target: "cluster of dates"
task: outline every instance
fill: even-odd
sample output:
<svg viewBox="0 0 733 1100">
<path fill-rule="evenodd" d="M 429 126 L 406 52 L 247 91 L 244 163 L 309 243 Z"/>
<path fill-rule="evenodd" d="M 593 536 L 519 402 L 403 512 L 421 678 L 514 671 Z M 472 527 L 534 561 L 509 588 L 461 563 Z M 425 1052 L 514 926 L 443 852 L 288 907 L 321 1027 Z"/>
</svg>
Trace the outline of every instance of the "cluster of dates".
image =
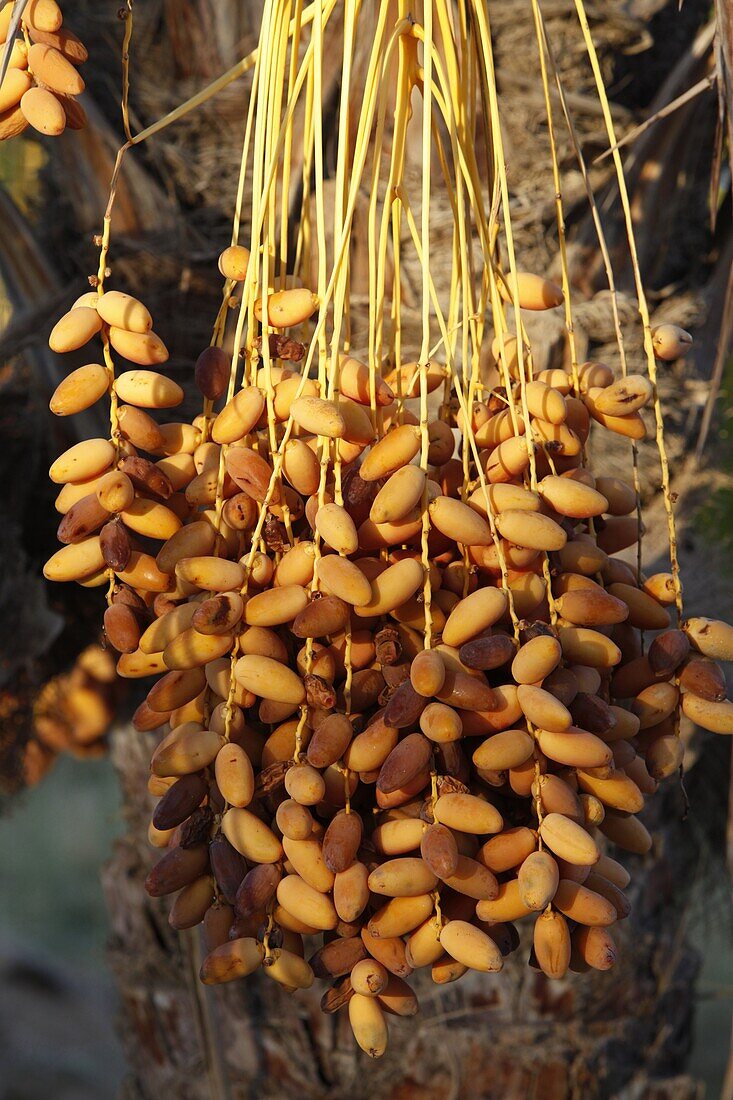
<svg viewBox="0 0 733 1100">
<path fill-rule="evenodd" d="M 39 690 L 34 701 L 31 736 L 25 746 L 23 762 L 23 778 L 28 785 L 34 785 L 47 774 L 60 754 L 69 753 L 81 759 L 95 758 L 105 753 L 103 738 L 114 718 L 117 681 L 114 656 L 110 650 L 95 643 L 81 651 L 70 669 L 47 680 Z"/>
<path fill-rule="evenodd" d="M 544 371 L 525 385 L 511 336 L 494 343 L 508 385 L 456 410 L 449 400 L 422 425 L 410 410 L 411 398 L 453 383 L 444 366 L 408 364 L 383 376 L 352 356 L 342 357 L 331 397 L 298 369 L 307 347 L 282 330 L 306 325 L 319 301 L 307 288 L 292 285 L 267 295 L 268 362 L 262 363 L 262 337 L 248 351 L 247 384 L 226 399 L 231 360 L 217 346 L 204 350 L 195 370 L 206 410 L 192 422 L 158 424 L 152 413 L 180 403 L 181 388 L 155 369 L 167 356 L 143 304 L 116 292 L 85 296 L 53 331 L 51 347 L 67 352 L 101 331 L 118 354 L 138 366 L 114 377 L 100 363 L 79 368 L 61 383 L 50 405 L 60 415 L 79 412 L 113 390 L 113 438 L 79 443 L 54 462 L 63 547 L 46 563 L 47 578 L 110 587 L 105 629 L 123 677 L 156 677 L 133 720 L 139 731 L 165 731 L 151 758 L 151 843 L 164 852 L 146 882 L 151 896 L 175 895 L 169 921 L 178 929 L 202 925 L 206 952 L 200 977 L 211 984 L 261 971 L 290 991 L 327 979 L 323 1011 L 347 1009 L 356 1040 L 373 1057 L 387 1048 L 387 1016 L 418 1011 L 409 976 L 423 967 L 437 984 L 459 980 L 468 970 L 494 972 L 519 944 L 518 922 L 534 920 L 531 962 L 551 978 L 614 965 L 613 926 L 628 915 L 627 872 L 611 852 L 645 853 L 652 840 L 638 813 L 660 782 L 680 769 L 679 711 L 713 732 L 733 733 L 733 711 L 717 661 L 733 659 L 733 628 L 712 619 L 672 620 L 677 585 L 671 573 L 641 576 L 618 556 L 640 536 L 633 488 L 582 465 L 591 423 L 639 439 L 653 388 L 640 374 L 618 379 L 602 363 L 583 364 L 576 389 L 565 371 Z M 523 307 L 557 305 L 559 291 L 533 275 L 519 276 Z M 667 325 L 654 334 L 657 353 L 672 358 L 684 351 L 687 335 Z M 234 247 L 221 256 L 221 270 L 234 283 L 246 277 L 247 251 Z M 463 462 L 469 433 L 478 451 Z"/>
<path fill-rule="evenodd" d="M 43 135 L 58 136 L 67 128 L 77 130 L 86 126 L 86 113 L 76 98 L 84 91 L 85 83 L 77 68 L 88 59 L 88 51 L 80 39 L 63 25 L 62 12 L 55 0 L 11 0 L 0 10 L 0 42 L 3 51 L 10 49 L 8 68 L 0 86 L 0 140 L 12 138 L 30 126 Z M 20 24 L 22 36 L 13 39 L 12 44 L 7 40 L 18 3 L 23 9 Z"/>
</svg>

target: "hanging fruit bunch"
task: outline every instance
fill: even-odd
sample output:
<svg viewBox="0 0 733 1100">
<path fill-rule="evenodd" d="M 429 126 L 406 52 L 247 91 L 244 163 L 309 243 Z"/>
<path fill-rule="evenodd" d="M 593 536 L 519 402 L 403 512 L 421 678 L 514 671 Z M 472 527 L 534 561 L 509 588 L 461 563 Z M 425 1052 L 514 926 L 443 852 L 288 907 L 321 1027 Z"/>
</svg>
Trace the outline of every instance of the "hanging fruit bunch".
<svg viewBox="0 0 733 1100">
<path fill-rule="evenodd" d="M 116 672 L 114 660 L 110 651 L 94 643 L 81 652 L 69 671 L 53 677 L 44 684 L 35 699 L 33 710 L 32 736 L 25 748 L 24 767 L 26 781 L 31 785 L 41 779 L 53 764 L 58 754 L 67 752 L 84 759 L 97 756 L 104 752 L 102 740 L 114 718 Z"/>
<path fill-rule="evenodd" d="M 77 68 L 88 59 L 88 52 L 80 39 L 63 25 L 63 14 L 54 0 L 10 0 L 0 11 L 0 41 L 3 45 L 2 56 L 7 59 L 7 69 L 0 85 L 0 140 L 15 136 L 31 126 L 42 135 L 59 136 L 67 127 L 76 130 L 86 126 L 86 113 L 76 98 L 84 91 L 85 83 Z M 15 37 L 16 26 L 22 33 Z M 18 9 L 22 12 L 18 22 Z"/>
<path fill-rule="evenodd" d="M 672 325 L 650 332 L 642 283 L 636 287 L 647 340 L 637 368 L 629 372 L 619 329 L 621 372 L 576 358 L 564 248 L 562 287 L 517 268 L 486 5 L 463 0 L 457 25 L 447 0 L 428 1 L 420 24 L 402 3 L 379 6 L 363 87 L 350 70 L 358 7 L 346 0 L 332 255 L 327 257 L 318 75 L 332 2 L 307 9 L 313 24 L 284 18 L 286 4 L 266 4 L 241 167 L 252 179 L 249 249 L 235 240 L 220 258 L 224 303 L 194 372 L 203 410 L 189 423 L 158 420 L 183 401 L 182 388 L 161 370 L 168 354 L 142 301 L 106 287 L 107 219 L 97 284 L 55 326 L 49 344 L 60 355 L 100 339 L 102 353 L 64 378 L 50 402 L 55 414 L 70 415 L 110 398 L 110 436 L 78 443 L 52 464 L 63 545 L 44 567 L 48 579 L 108 587 L 105 631 L 123 677 L 154 678 L 133 725 L 160 735 L 151 759 L 151 844 L 164 852 L 146 881 L 152 897 L 175 895 L 169 921 L 178 930 L 202 925 L 204 983 L 225 982 L 260 971 L 292 992 L 325 978 L 324 1012 L 347 1011 L 356 1040 L 372 1057 L 385 1052 L 388 1014 L 412 1015 L 419 1007 L 408 977 L 422 968 L 440 985 L 472 971 L 497 972 L 532 924 L 531 964 L 555 980 L 572 971 L 609 969 L 617 958 L 613 927 L 629 914 L 623 853 L 645 854 L 653 841 L 639 814 L 659 784 L 681 768 L 680 710 L 706 730 L 733 733 L 720 662 L 733 659 L 733 628 L 714 619 L 684 618 L 655 359 L 683 355 L 690 337 Z M 643 572 L 638 491 L 603 468 L 607 431 L 638 443 L 655 424 L 670 538 L 668 572 Z M 364 346 L 352 347 L 349 234 L 361 183 L 371 185 L 370 307 Z M 450 293 L 442 301 L 431 276 L 431 177 L 437 162 L 451 191 L 453 246 Z M 524 310 L 565 309 L 569 367 L 535 372 Z M 422 275 L 422 305 L 412 334 L 401 324 L 400 255 L 414 249 Z M 291 178 L 291 141 L 297 106 L 307 147 L 301 182 Z M 302 183 L 302 210 L 288 234 L 278 201 Z M 422 175 L 407 179 L 405 141 L 416 129 L 422 143 Z M 544 80 L 553 57 L 540 18 L 536 26 Z M 477 162 L 475 133 L 483 117 L 489 139 L 485 166 Z"/>
</svg>

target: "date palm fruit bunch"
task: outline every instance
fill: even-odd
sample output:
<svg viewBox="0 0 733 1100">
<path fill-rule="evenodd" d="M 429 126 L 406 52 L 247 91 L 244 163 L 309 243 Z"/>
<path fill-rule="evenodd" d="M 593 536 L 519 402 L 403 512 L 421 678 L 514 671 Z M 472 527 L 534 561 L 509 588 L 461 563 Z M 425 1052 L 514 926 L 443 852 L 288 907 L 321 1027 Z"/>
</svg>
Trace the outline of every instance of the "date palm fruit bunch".
<svg viewBox="0 0 733 1100">
<path fill-rule="evenodd" d="M 83 759 L 100 756 L 104 751 L 102 740 L 114 717 L 116 671 L 112 652 L 95 643 L 82 651 L 69 671 L 53 677 L 43 685 L 35 700 L 33 710 L 32 736 L 25 747 L 24 772 L 26 782 L 31 785 L 41 779 L 53 765 L 58 754 L 67 752 Z"/>
<path fill-rule="evenodd" d="M 87 49 L 75 34 L 63 26 L 63 14 L 55 0 L 9 0 L 0 11 L 0 40 L 3 56 L 9 50 L 9 63 L 0 87 L 0 140 L 14 137 L 30 126 L 43 135 L 58 136 L 68 127 L 76 130 L 86 126 L 86 113 L 76 98 L 84 91 L 85 83 L 77 68 L 88 59 Z M 8 40 L 18 5 L 23 9 L 20 24 L 21 36 Z"/>
<path fill-rule="evenodd" d="M 53 328 L 50 345 L 61 354 L 101 338 L 102 356 L 66 376 L 50 402 L 55 414 L 71 415 L 111 397 L 110 436 L 78 443 L 53 463 L 63 547 L 45 565 L 47 578 L 108 588 L 105 630 L 122 675 L 152 682 L 133 719 L 141 734 L 152 734 L 150 843 L 162 852 L 146 883 L 152 897 L 172 896 L 171 925 L 203 928 L 203 982 L 221 983 L 258 972 L 293 992 L 325 978 L 324 1010 L 347 1012 L 357 1043 L 374 1058 L 385 1052 L 389 1015 L 413 1015 L 419 1004 L 408 978 L 420 970 L 438 984 L 497 970 L 531 925 L 531 963 L 551 979 L 615 964 L 615 925 L 629 914 L 623 853 L 644 854 L 653 842 L 642 818 L 646 800 L 681 768 L 680 711 L 712 732 L 733 733 L 720 662 L 733 659 L 733 628 L 714 619 L 684 618 L 654 356 L 677 358 L 690 341 L 682 330 L 666 325 L 626 358 L 620 329 L 620 369 L 576 360 L 566 266 L 562 287 L 516 267 L 486 4 L 475 0 L 426 2 L 419 22 L 405 0 L 357 17 L 356 4 L 317 3 L 292 21 L 290 4 L 266 3 L 241 165 L 252 180 L 248 248 L 234 240 L 220 257 L 224 304 L 194 371 L 203 409 L 191 422 L 166 419 L 184 397 L 180 386 L 159 369 L 168 356 L 143 302 L 101 283 Z M 670 539 L 669 571 L 647 575 L 624 557 L 643 535 L 631 482 L 603 472 L 606 432 L 639 442 L 652 425 L 658 441 Z M 334 197 L 326 210 L 318 87 L 336 10 L 343 49 Z M 565 309 L 570 354 L 567 369 L 534 369 L 525 310 Z M 350 233 L 361 187 L 369 188 L 369 298 L 365 320 L 350 295 Z M 430 199 L 440 186 L 450 190 L 452 262 L 439 283 Z M 401 268 L 415 267 L 423 298 L 412 314 L 401 302 Z M 294 126 L 306 144 L 301 179 L 295 178 L 291 156 Z M 370 44 L 358 76 L 350 60 L 359 36 Z M 537 44 L 545 67 L 553 57 L 540 19 Z M 408 171 L 408 148 L 417 141 L 422 171 Z M 281 197 L 303 192 L 294 211 Z"/>
</svg>

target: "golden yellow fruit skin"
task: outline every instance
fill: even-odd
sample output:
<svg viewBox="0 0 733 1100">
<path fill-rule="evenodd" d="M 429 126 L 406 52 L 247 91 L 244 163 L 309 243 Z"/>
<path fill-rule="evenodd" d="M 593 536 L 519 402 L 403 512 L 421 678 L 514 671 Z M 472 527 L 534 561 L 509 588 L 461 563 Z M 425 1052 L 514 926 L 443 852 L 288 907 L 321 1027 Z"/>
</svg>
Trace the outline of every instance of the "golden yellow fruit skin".
<svg viewBox="0 0 733 1100">
<path fill-rule="evenodd" d="M 0 115 L 10 112 L 19 104 L 23 96 L 32 86 L 32 78 L 26 70 L 10 68 L 6 74 L 0 86 Z"/>
<path fill-rule="evenodd" d="M 370 894 L 367 883 L 368 879 L 368 870 L 364 864 L 357 861 L 345 871 L 337 873 L 334 878 L 333 893 L 334 906 L 340 919 L 349 922 L 356 920 L 362 914 L 368 903 Z"/>
<path fill-rule="evenodd" d="M 0 11 L 0 42 L 4 43 L 7 39 L 10 24 L 14 10 L 14 0 L 10 0 Z"/>
<path fill-rule="evenodd" d="M 286 799 L 278 808 L 276 815 L 276 825 L 285 838 L 292 840 L 303 840 L 308 838 L 313 830 L 313 819 L 307 808 L 299 805 L 291 799 Z"/>
<path fill-rule="evenodd" d="M 486 499 L 494 513 L 499 513 L 508 509 L 536 512 L 541 509 L 541 500 L 539 495 L 521 486 L 510 483 L 499 483 L 486 486 L 486 493 L 482 486 L 475 490 L 467 499 L 468 503 L 485 517 L 488 513 Z"/>
<path fill-rule="evenodd" d="M 652 386 L 648 379 L 640 375 L 628 375 L 606 388 L 598 395 L 595 403 L 597 408 L 600 412 L 614 416 L 622 416 L 637 412 L 649 402 L 652 396 Z"/>
<path fill-rule="evenodd" d="M 483 931 L 465 921 L 453 920 L 444 925 L 440 934 L 440 944 L 452 958 L 470 968 L 482 972 L 494 972 L 500 970 L 504 964 L 501 953 L 493 940 Z"/>
<path fill-rule="evenodd" d="M 184 631 L 167 644 L 163 652 L 163 658 L 166 668 L 174 670 L 201 667 L 229 653 L 233 640 L 233 634 L 211 635 L 201 634 L 192 627 Z"/>
<path fill-rule="evenodd" d="M 563 654 L 566 660 L 572 663 L 583 664 L 595 668 L 608 669 L 613 667 L 621 661 L 621 651 L 612 640 L 599 632 L 589 627 L 560 627 L 559 633 Z"/>
<path fill-rule="evenodd" d="M 567 923 L 562 914 L 552 911 L 541 913 L 535 924 L 533 939 L 535 952 L 538 964 L 547 977 L 557 979 L 563 978 L 569 966 L 571 955 L 571 938 Z"/>
<path fill-rule="evenodd" d="M 93 537 L 81 542 L 62 547 L 51 556 L 46 563 L 43 571 L 46 579 L 62 582 L 83 579 L 94 574 L 104 566 L 104 561 L 98 537 Z"/>
<path fill-rule="evenodd" d="M 368 885 L 371 892 L 392 897 L 411 897 L 427 893 L 437 885 L 437 878 L 421 858 L 413 857 L 399 857 L 382 864 L 369 875 Z"/>
<path fill-rule="evenodd" d="M 449 793 L 439 797 L 434 808 L 435 820 L 453 829 L 474 834 L 498 833 L 502 828 L 502 819 L 500 814 L 491 803 L 474 795 L 459 793 Z"/>
<path fill-rule="evenodd" d="M 213 762 L 222 745 L 223 738 L 212 731 L 203 730 L 196 722 L 190 722 L 172 731 L 156 749 L 151 760 L 151 769 L 154 774 L 161 776 L 181 776 L 193 773 Z"/>
<path fill-rule="evenodd" d="M 609 901 L 601 895 L 579 883 L 566 879 L 562 879 L 554 896 L 553 904 L 562 914 L 580 924 L 592 927 L 607 927 L 617 920 L 617 911 Z"/>
<path fill-rule="evenodd" d="M 217 415 L 212 430 L 212 438 L 216 443 L 227 444 L 243 438 L 254 428 L 260 418 L 265 407 L 265 396 L 259 388 L 250 386 L 240 389 Z"/>
<path fill-rule="evenodd" d="M 308 445 L 303 439 L 290 439 L 286 447 L 283 462 L 283 473 L 285 477 L 296 490 L 304 496 L 309 496 L 317 492 L 320 478 L 320 467 L 317 457 Z"/>
<path fill-rule="evenodd" d="M 420 449 L 420 431 L 411 425 L 403 425 L 390 432 L 373 446 L 363 462 L 360 471 L 361 478 L 366 481 L 374 481 L 391 474 L 410 463 Z"/>
<path fill-rule="evenodd" d="M 498 883 L 493 873 L 479 862 L 459 853 L 457 867 L 455 872 L 444 879 L 445 885 L 456 892 L 476 901 L 489 900 L 497 896 L 499 888 Z"/>
<path fill-rule="evenodd" d="M 628 622 L 633 626 L 645 630 L 655 630 L 666 629 L 670 624 L 670 616 L 666 609 L 647 593 L 631 585 L 616 582 L 608 585 L 609 593 L 627 603 L 629 610 Z"/>
<path fill-rule="evenodd" d="M 151 329 L 142 333 L 129 331 L 118 326 L 110 326 L 109 337 L 111 345 L 120 356 L 144 367 L 158 365 L 164 363 L 169 359 L 168 350 L 160 338 Z"/>
<path fill-rule="evenodd" d="M 169 508 L 158 502 L 139 497 L 130 503 L 127 508 L 119 510 L 123 520 L 128 528 L 145 537 L 165 541 L 178 531 L 181 526 L 181 521 Z"/>
<path fill-rule="evenodd" d="M 107 324 L 116 326 L 132 332 L 141 333 L 148 332 L 152 327 L 152 318 L 149 312 L 142 302 L 130 295 L 117 291 L 107 291 L 102 295 L 98 297 L 96 308 L 103 321 Z"/>
<path fill-rule="evenodd" d="M 59 95 L 75 96 L 79 95 L 84 91 L 85 83 L 78 71 L 60 52 L 53 47 L 42 43 L 37 43 L 31 46 L 28 55 L 28 65 L 37 81 Z"/>
<path fill-rule="evenodd" d="M 308 594 L 302 585 L 292 584 L 264 591 L 251 597 L 245 607 L 244 620 L 249 626 L 271 627 L 290 622 L 308 605 Z"/>
<path fill-rule="evenodd" d="M 433 899 L 431 893 L 417 896 L 394 898 L 390 900 L 372 916 L 368 924 L 368 930 L 378 938 L 390 938 L 402 936 L 412 931 L 427 919 L 433 910 Z"/>
<path fill-rule="evenodd" d="M 636 441 L 643 440 L 646 436 L 646 426 L 639 412 L 635 412 L 622 416 L 617 416 L 601 411 L 596 402 L 597 397 L 605 391 L 592 387 L 585 395 L 584 400 L 593 419 L 610 431 Z"/>
<path fill-rule="evenodd" d="M 502 923 L 506 921 L 513 921 L 529 915 L 533 912 L 524 904 L 521 898 L 517 879 L 511 879 L 499 885 L 496 899 L 478 901 L 476 908 L 476 914 L 479 919 L 488 924 Z"/>
<path fill-rule="evenodd" d="M 704 617 L 694 617 L 687 620 L 683 625 L 692 646 L 705 656 L 716 660 L 729 661 L 733 660 L 733 626 L 720 620 L 716 620 Z"/>
<path fill-rule="evenodd" d="M 640 692 L 632 703 L 631 710 L 639 719 L 641 729 L 648 729 L 660 724 L 673 713 L 678 703 L 680 694 L 678 688 L 673 684 L 665 682 L 651 685 Z"/>
<path fill-rule="evenodd" d="M 495 874 L 499 874 L 519 865 L 537 846 L 537 837 L 534 831 L 526 827 L 509 828 L 486 841 L 480 850 L 477 857 Z"/>
<path fill-rule="evenodd" d="M 569 728 L 572 724 L 572 716 L 569 710 L 561 702 L 548 692 L 531 685 L 519 685 L 517 693 L 518 699 L 527 720 L 535 726 L 548 730 L 561 732 Z"/>
<path fill-rule="evenodd" d="M 101 330 L 102 322 L 96 310 L 88 306 L 82 306 L 74 308 L 64 315 L 55 325 L 49 337 L 49 346 L 52 351 L 61 354 L 76 350 L 84 345 L 97 333 Z M 31 89 L 31 93 L 37 89 Z"/>
<path fill-rule="evenodd" d="M 344 422 L 343 442 L 352 444 L 358 453 L 374 439 L 376 434 L 367 410 L 359 404 L 344 397 L 340 397 L 338 401 L 338 410 Z M 340 454 L 343 459 L 346 453 L 343 444 L 340 448 Z"/>
<path fill-rule="evenodd" d="M 288 989 L 306 989 L 310 987 L 314 980 L 313 970 L 307 962 L 296 953 L 283 949 L 276 949 L 264 969 L 264 973 L 270 978 L 277 981 Z"/>
<path fill-rule="evenodd" d="M 250 255 L 249 250 L 242 246 L 234 244 L 228 247 L 220 255 L 218 261 L 218 268 L 222 275 L 237 282 L 243 282 L 246 276 Z"/>
<path fill-rule="evenodd" d="M 490 771 L 500 771 L 520 765 L 531 757 L 533 750 L 533 741 L 531 737 L 526 731 L 518 729 L 503 730 L 492 735 L 477 748 L 473 754 L 473 763 L 479 768 Z"/>
<path fill-rule="evenodd" d="M 562 655 L 561 643 L 555 638 L 548 636 L 540 636 L 529 641 L 520 648 L 512 663 L 512 675 L 517 684 L 535 684 L 541 681 L 557 667 Z"/>
<path fill-rule="evenodd" d="M 338 407 L 334 402 L 314 396 L 301 396 L 294 400 L 290 408 L 290 414 L 295 422 L 302 428 L 313 435 L 321 435 L 336 439 L 342 438 L 345 430 L 345 422 L 339 411 Z"/>
<path fill-rule="evenodd" d="M 645 579 L 643 586 L 643 590 L 653 597 L 660 603 L 666 606 L 674 604 L 676 596 L 676 589 L 672 573 L 659 573 Z"/>
<path fill-rule="evenodd" d="M 682 696 L 682 711 L 694 723 L 711 732 L 722 734 L 733 734 L 733 702 L 728 700 L 717 702 L 703 699 L 688 692 Z"/>
<path fill-rule="evenodd" d="M 423 832 L 423 823 L 418 819 L 405 818 L 396 820 L 384 822 L 376 827 L 372 835 L 373 841 L 378 852 L 388 856 L 395 856 L 419 850 L 420 843 Z"/>
<path fill-rule="evenodd" d="M 562 393 L 540 380 L 534 380 L 527 383 L 526 388 L 526 396 L 530 415 L 547 421 L 554 424 L 560 424 L 564 422 L 567 416 L 567 406 Z"/>
<path fill-rule="evenodd" d="M 602 739 L 595 735 L 571 726 L 568 730 L 560 732 L 540 729 L 536 731 L 537 741 L 543 753 L 557 763 L 570 767 L 602 767 L 610 763 L 612 756 L 612 750 Z"/>
<path fill-rule="evenodd" d="M 486 421 L 479 426 L 475 434 L 477 444 L 483 448 L 495 448 L 500 444 L 510 440 L 517 434 L 523 435 L 525 431 L 525 422 L 521 417 L 517 416 L 517 433 L 513 421 L 508 410 L 503 410 L 489 417 Z"/>
<path fill-rule="evenodd" d="M 440 929 L 434 917 L 424 922 L 407 939 L 406 956 L 413 969 L 418 969 L 430 965 L 440 959 L 444 952 L 443 948 L 440 942 L 438 933 Z"/>
<path fill-rule="evenodd" d="M 285 789 L 288 795 L 300 805 L 309 806 L 315 806 L 323 800 L 326 792 L 326 785 L 321 773 L 315 768 L 307 764 L 293 764 L 286 774 L 285 779 Z"/>
<path fill-rule="evenodd" d="M 369 602 L 354 609 L 357 616 L 366 618 L 387 613 L 402 605 L 413 596 L 423 581 L 423 569 L 420 563 L 411 558 L 406 558 L 393 564 L 374 578 L 371 585 L 372 597 Z"/>
<path fill-rule="evenodd" d="M 359 568 L 358 564 L 336 555 L 326 555 L 320 559 L 317 568 L 317 575 L 322 586 L 325 591 L 343 600 L 354 607 L 364 607 L 369 603 L 372 597 L 372 590 L 370 582 Z"/>
<path fill-rule="evenodd" d="M 48 89 L 34 86 L 24 93 L 20 102 L 22 112 L 29 124 L 40 133 L 47 136 L 59 136 L 64 130 L 66 126 L 66 114 L 58 98 Z"/>
<path fill-rule="evenodd" d="M 372 1058 L 379 1058 L 386 1052 L 388 1036 L 387 1024 L 381 1007 L 377 999 L 356 992 L 349 1001 L 348 1007 L 349 1021 L 356 1041 L 361 1049 Z"/>
<path fill-rule="evenodd" d="M 239 683 L 244 687 L 263 698 L 296 705 L 300 704 L 305 699 L 305 691 L 301 679 L 291 670 L 279 662 L 267 657 L 251 654 L 240 657 L 235 667 L 235 675 Z"/>
<path fill-rule="evenodd" d="M 662 360 L 672 361 L 685 355 L 693 343 L 692 336 L 681 327 L 671 324 L 664 324 L 652 330 L 652 339 L 655 355 Z"/>
<path fill-rule="evenodd" d="M 529 854 L 519 868 L 518 879 L 520 895 L 525 905 L 532 910 L 541 911 L 552 901 L 559 883 L 559 870 L 556 860 L 546 851 L 538 851 Z"/>
<path fill-rule="evenodd" d="M 446 645 L 458 647 L 468 640 L 499 621 L 505 613 L 508 605 L 507 597 L 501 590 L 488 587 L 479 589 L 459 602 L 449 616 L 443 631 L 443 640 Z"/>
<path fill-rule="evenodd" d="M 259 863 L 275 863 L 283 857 L 283 848 L 277 837 L 263 822 L 247 809 L 235 807 L 226 811 L 222 818 L 222 830 L 229 841 L 246 859 Z"/>
<path fill-rule="evenodd" d="M 376 960 L 366 958 L 359 961 L 353 968 L 350 974 L 351 984 L 356 993 L 366 996 L 376 996 L 385 989 L 389 980 L 389 973 L 383 965 Z"/>
<path fill-rule="evenodd" d="M 430 502 L 428 510 L 432 524 L 440 531 L 460 543 L 473 546 L 489 546 L 493 540 L 488 522 L 466 504 L 459 500 L 444 496 L 439 496 Z"/>
<path fill-rule="evenodd" d="M 287 289 L 270 294 L 267 301 L 268 323 L 275 328 L 285 328 L 299 325 L 308 319 L 318 307 L 319 303 L 318 297 L 305 287 Z M 262 299 L 258 299 L 255 305 L 255 316 L 260 322 L 263 317 Z"/>
<path fill-rule="evenodd" d="M 24 9 L 23 16 L 24 20 L 31 26 L 45 32 L 57 32 L 62 26 L 62 12 L 55 0 L 31 0 Z"/>
<path fill-rule="evenodd" d="M 538 492 L 544 501 L 560 514 L 574 518 L 587 518 L 603 514 L 608 508 L 608 499 L 597 489 L 566 478 L 548 475 L 538 484 Z"/>
<path fill-rule="evenodd" d="M 185 557 L 177 561 L 175 565 L 175 573 L 178 578 L 202 590 L 221 591 L 227 591 L 241 588 L 244 582 L 245 575 L 243 567 L 239 563 L 229 561 L 225 559 L 207 555 Z"/>
<path fill-rule="evenodd" d="M 30 124 L 22 110 L 19 104 L 7 109 L 0 114 L 0 142 L 18 135 L 28 128 Z"/>
<path fill-rule="evenodd" d="M 116 574 L 122 582 L 149 592 L 166 592 L 171 584 L 171 577 L 159 569 L 154 558 L 143 552 L 133 551 L 125 570 L 118 570 Z"/>
<path fill-rule="evenodd" d="M 588 865 L 597 862 L 600 855 L 596 844 L 590 834 L 578 824 L 560 814 L 552 813 L 545 816 L 539 826 L 539 835 L 556 855 L 570 864 Z"/>
<path fill-rule="evenodd" d="M 289 912 L 293 913 L 313 927 L 325 931 L 335 928 L 338 922 L 338 916 L 330 898 L 307 883 L 297 875 L 286 875 L 279 883 L 277 889 L 278 902 Z"/>
<path fill-rule="evenodd" d="M 48 405 L 54 414 L 60 416 L 71 415 L 91 407 L 106 393 L 109 387 L 109 376 L 106 369 L 101 364 L 87 364 L 68 374 L 57 387 Z"/>
<path fill-rule="evenodd" d="M 420 502 L 425 485 L 425 473 L 418 466 L 406 465 L 395 471 L 380 490 L 371 506 L 370 519 L 375 523 L 396 522 L 403 518 Z"/>
<path fill-rule="evenodd" d="M 517 272 L 517 299 L 521 308 L 534 311 L 550 309 L 560 306 L 564 300 L 563 292 L 560 287 L 539 275 L 528 272 Z M 502 298 L 507 302 L 513 302 L 515 286 L 512 276 L 508 276 L 505 283 L 500 283 L 499 287 Z"/>
<path fill-rule="evenodd" d="M 351 517 L 343 507 L 335 503 L 323 505 L 315 514 L 315 524 L 316 530 L 327 545 L 339 554 L 350 555 L 358 549 L 358 537 L 356 528 Z"/>
<path fill-rule="evenodd" d="M 584 791 L 597 797 L 605 805 L 624 812 L 635 813 L 640 811 L 644 805 L 643 795 L 633 780 L 621 771 L 615 772 L 607 779 L 600 779 L 581 770 L 577 774 L 579 787 Z"/>
<path fill-rule="evenodd" d="M 112 465 L 115 457 L 114 447 L 108 440 L 101 438 L 85 440 L 73 446 L 59 456 L 49 469 L 49 476 L 52 481 L 59 484 L 82 482 L 100 475 Z"/>
</svg>

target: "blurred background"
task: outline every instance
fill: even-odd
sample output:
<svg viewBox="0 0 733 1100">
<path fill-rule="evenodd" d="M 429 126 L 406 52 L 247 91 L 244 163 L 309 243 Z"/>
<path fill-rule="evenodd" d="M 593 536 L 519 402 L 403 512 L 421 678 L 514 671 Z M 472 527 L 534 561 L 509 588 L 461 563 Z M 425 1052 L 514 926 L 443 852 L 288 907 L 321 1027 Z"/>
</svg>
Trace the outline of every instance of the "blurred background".
<svg viewBox="0 0 733 1100">
<path fill-rule="evenodd" d="M 140 876 L 149 858 L 142 835 L 148 806 L 131 793 L 146 747 L 125 723 L 141 695 L 135 686 L 113 684 L 108 653 L 100 647 L 101 593 L 42 582 L 41 565 L 54 549 L 57 518 L 45 472 L 55 454 L 75 441 L 46 407 L 63 367 L 45 343 L 52 323 L 87 287 L 116 149 L 122 141 L 119 114 L 121 23 L 116 2 L 77 0 L 67 20 L 89 47 L 84 103 L 90 125 L 52 140 L 26 134 L 0 145 L 0 480 L 0 609 L 3 626 L 0 643 L 0 1100 L 95 1100 L 143 1095 L 135 1078 L 135 1042 L 156 1017 L 149 988 L 181 992 L 179 949 L 165 932 L 165 907 L 141 898 Z M 709 86 L 633 141 L 624 153 L 654 324 L 671 319 L 695 334 L 693 354 L 666 369 L 661 382 L 681 530 L 681 551 L 691 613 L 709 611 L 733 622 L 733 438 L 733 369 L 727 351 L 733 319 L 731 189 L 716 91 Z M 730 747 L 726 740 L 689 731 L 687 756 L 689 817 L 658 843 L 643 902 L 659 928 L 674 913 L 673 957 L 660 961 L 657 993 L 685 1003 L 660 1010 L 653 1075 L 666 1085 L 626 1080 L 603 1096 L 733 1097 L 733 1073 L 729 1061 L 733 996 L 730 871 L 733 860 L 733 818 L 729 815 Z M 172 354 L 171 371 L 184 385 L 208 336 L 220 295 L 215 256 L 228 241 L 247 85 L 242 79 L 127 158 L 115 214 L 112 258 L 115 280 L 144 297 Z M 714 30 L 716 12 L 707 0 L 610 0 L 589 10 L 619 133 L 627 133 L 723 65 L 733 42 Z M 130 102 L 133 131 L 147 126 L 218 75 L 256 45 L 260 0 L 148 0 L 135 11 Z M 529 4 L 490 0 L 520 250 L 524 267 L 553 273 L 557 249 L 549 160 L 536 154 L 546 141 Z M 563 140 L 561 152 L 580 345 L 613 366 L 616 353 L 602 271 L 571 146 Z M 588 161 L 607 147 L 590 74 L 582 59 L 572 4 L 542 5 Z M 621 228 L 608 159 L 592 168 L 611 243 L 621 256 Z M 653 450 L 642 448 L 642 471 L 651 529 L 644 565 L 652 567 L 664 540 L 654 540 L 658 477 Z M 562 325 L 538 334 L 548 366 L 562 353 Z M 681 823 L 684 805 L 677 789 L 659 800 L 662 814 Z M 630 304 L 624 319 L 634 336 L 629 274 L 620 264 L 619 281 Z M 718 393 L 714 425 L 705 437 L 706 410 Z"/>
</svg>

